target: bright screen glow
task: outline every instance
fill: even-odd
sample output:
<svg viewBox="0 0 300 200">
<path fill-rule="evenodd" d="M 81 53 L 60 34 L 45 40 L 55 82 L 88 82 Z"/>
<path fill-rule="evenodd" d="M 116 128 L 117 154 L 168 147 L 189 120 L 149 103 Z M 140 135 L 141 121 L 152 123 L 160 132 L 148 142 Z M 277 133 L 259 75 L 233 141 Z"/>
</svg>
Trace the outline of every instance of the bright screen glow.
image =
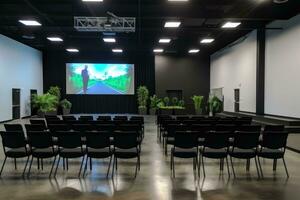
<svg viewBox="0 0 300 200">
<path fill-rule="evenodd" d="M 82 63 L 66 63 L 66 94 L 85 94 L 114 95 L 134 95 L 134 64 L 104 64 Z"/>
</svg>

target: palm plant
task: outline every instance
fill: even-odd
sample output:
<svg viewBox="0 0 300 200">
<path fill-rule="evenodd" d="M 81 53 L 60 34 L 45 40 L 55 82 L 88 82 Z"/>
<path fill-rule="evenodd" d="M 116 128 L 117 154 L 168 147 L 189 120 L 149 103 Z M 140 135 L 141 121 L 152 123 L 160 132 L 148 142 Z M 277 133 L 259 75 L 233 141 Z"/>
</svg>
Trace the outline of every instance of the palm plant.
<svg viewBox="0 0 300 200">
<path fill-rule="evenodd" d="M 139 86 L 137 90 L 138 106 L 140 114 L 146 114 L 147 108 L 147 103 L 149 96 L 149 92 L 146 86 Z"/>
<path fill-rule="evenodd" d="M 194 95 L 194 96 L 190 98 L 193 100 L 195 111 L 196 114 L 198 115 L 202 114 L 202 108 L 204 97 L 202 96 Z"/>
</svg>

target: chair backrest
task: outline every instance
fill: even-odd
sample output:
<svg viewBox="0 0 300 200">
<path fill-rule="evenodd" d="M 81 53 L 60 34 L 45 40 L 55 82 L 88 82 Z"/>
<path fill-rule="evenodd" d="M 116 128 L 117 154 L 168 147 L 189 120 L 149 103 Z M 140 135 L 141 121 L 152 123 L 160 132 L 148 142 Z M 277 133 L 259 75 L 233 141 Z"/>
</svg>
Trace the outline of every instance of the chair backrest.
<svg viewBox="0 0 300 200">
<path fill-rule="evenodd" d="M 116 129 L 114 130 L 125 131 L 133 131 L 138 132 L 142 130 L 142 127 L 138 124 L 123 124 L 114 128 Z"/>
<path fill-rule="evenodd" d="M 8 131 L 15 131 L 24 133 L 24 132 L 23 128 L 21 124 L 4 124 L 5 130 Z"/>
<path fill-rule="evenodd" d="M 263 134 L 261 145 L 263 147 L 265 147 L 271 149 L 275 149 L 286 148 L 288 135 L 288 132 L 284 131 L 264 131 Z"/>
<path fill-rule="evenodd" d="M 128 119 L 128 117 L 126 116 L 115 116 L 114 119 L 114 121 L 127 121 Z"/>
<path fill-rule="evenodd" d="M 27 132 L 28 137 L 30 146 L 33 148 L 46 148 L 53 147 L 53 142 L 52 137 L 50 133 L 51 132 L 45 131 L 31 131 Z"/>
<path fill-rule="evenodd" d="M 168 124 L 167 129 L 168 138 L 169 137 L 174 137 L 175 133 L 175 132 L 180 131 L 186 131 L 188 130 L 188 126 L 186 125 L 173 124 Z"/>
<path fill-rule="evenodd" d="M 112 121 L 111 116 L 98 116 L 97 120 L 100 121 L 111 121 L 111 119 Z"/>
<path fill-rule="evenodd" d="M 77 119 L 80 121 L 93 121 L 93 116 L 81 116 Z"/>
<path fill-rule="evenodd" d="M 285 130 L 285 126 L 283 125 L 267 125 L 264 127 L 264 131 L 284 131 Z"/>
<path fill-rule="evenodd" d="M 47 124 L 48 126 L 52 124 L 65 124 L 66 122 L 62 120 L 56 119 L 50 119 L 48 120 L 47 118 L 46 122 L 47 120 Z"/>
<path fill-rule="evenodd" d="M 89 124 L 73 124 L 72 126 L 72 130 L 79 132 L 82 134 L 85 134 L 85 132 L 94 130 L 94 126 Z"/>
<path fill-rule="evenodd" d="M 236 127 L 235 125 L 229 124 L 220 124 L 219 126 L 219 124 L 215 126 L 215 130 L 218 131 L 226 131 L 234 133 L 233 132 L 235 131 Z"/>
<path fill-rule="evenodd" d="M 96 132 L 85 132 L 86 140 L 86 144 L 87 148 L 91 148 L 98 149 L 103 148 L 110 147 L 110 136 L 111 136 L 110 132 L 106 131 L 98 131 Z"/>
<path fill-rule="evenodd" d="M 233 148 L 238 147 L 236 148 L 245 149 L 250 149 L 257 148 L 259 143 L 259 139 L 260 133 L 259 131 L 250 131 L 252 132 L 246 131 L 237 131 L 234 135 L 234 139 Z"/>
<path fill-rule="evenodd" d="M 128 149 L 133 148 L 138 146 L 138 134 L 136 132 L 126 131 L 115 131 L 113 137 L 114 135 L 114 147 L 117 148 L 124 149 Z"/>
<path fill-rule="evenodd" d="M 243 125 L 241 126 L 237 126 L 236 129 L 238 131 L 253 132 L 260 132 L 261 130 L 261 126 L 259 125 Z"/>
<path fill-rule="evenodd" d="M 62 132 L 58 132 L 58 146 L 64 148 L 70 148 L 68 149 L 82 147 L 83 143 L 82 145 L 81 134 L 78 132 L 66 131 L 60 131 Z"/>
<path fill-rule="evenodd" d="M 76 121 L 77 120 L 75 116 L 62 116 L 63 120 L 66 121 Z"/>
<path fill-rule="evenodd" d="M 27 133 L 30 131 L 42 131 L 47 130 L 46 126 L 42 124 L 25 124 L 25 128 Z"/>
<path fill-rule="evenodd" d="M 205 119 L 205 117 L 204 116 L 200 116 L 194 115 L 195 116 L 191 116 L 191 120 L 195 120 L 199 121 L 203 119 Z"/>
<path fill-rule="evenodd" d="M 188 119 L 190 120 L 183 120 L 182 123 L 188 125 L 188 126 L 192 126 L 192 125 L 197 123 L 197 121 L 195 120 Z"/>
<path fill-rule="evenodd" d="M 202 132 L 213 131 L 215 130 L 215 126 L 213 126 L 209 124 L 192 124 L 190 129 L 193 131 L 198 131 Z"/>
<path fill-rule="evenodd" d="M 176 147 L 183 148 L 187 149 L 197 147 L 198 145 L 198 132 L 186 131 L 177 131 L 174 136 L 174 146 Z"/>
<path fill-rule="evenodd" d="M 46 124 L 45 120 L 39 120 L 33 119 L 35 120 L 31 119 L 30 120 L 30 124 L 35 125 L 44 125 L 46 128 Z"/>
<path fill-rule="evenodd" d="M 65 131 L 69 131 L 71 130 L 71 126 L 70 126 L 66 124 L 50 124 L 48 127 L 50 131 L 53 136 L 58 136 L 58 132 Z"/>
<path fill-rule="evenodd" d="M 186 120 L 190 120 L 190 117 L 186 115 L 184 116 L 176 116 L 176 120 L 181 121 L 182 121 L 182 122 Z"/>
<path fill-rule="evenodd" d="M 61 120 L 58 116 L 54 115 L 46 115 L 45 118 L 47 120 Z"/>
<path fill-rule="evenodd" d="M 132 116 L 130 119 L 130 121 L 140 121 L 143 125 L 144 123 L 144 117 L 142 116 Z"/>
<path fill-rule="evenodd" d="M 241 118 L 237 118 L 235 121 L 235 124 L 238 125 L 251 125 L 252 121 L 252 118 L 250 117 L 239 117 Z"/>
<path fill-rule="evenodd" d="M 206 147 L 216 149 L 228 148 L 229 144 L 230 132 L 216 131 L 211 131 L 206 134 L 205 134 L 203 146 Z"/>
<path fill-rule="evenodd" d="M 12 148 L 18 148 L 25 147 L 26 149 L 26 143 L 24 134 L 22 132 L 14 131 L 2 131 L 0 132 L 2 139 L 3 147 Z"/>
<path fill-rule="evenodd" d="M 112 133 L 115 129 L 116 126 L 113 124 L 98 124 L 94 126 L 95 130 L 98 131 L 102 131 L 100 132 L 104 131 L 107 131 Z"/>
<path fill-rule="evenodd" d="M 173 118 L 169 115 L 157 115 L 157 122 L 158 124 L 162 124 L 164 122 L 162 121 L 172 120 Z"/>
</svg>

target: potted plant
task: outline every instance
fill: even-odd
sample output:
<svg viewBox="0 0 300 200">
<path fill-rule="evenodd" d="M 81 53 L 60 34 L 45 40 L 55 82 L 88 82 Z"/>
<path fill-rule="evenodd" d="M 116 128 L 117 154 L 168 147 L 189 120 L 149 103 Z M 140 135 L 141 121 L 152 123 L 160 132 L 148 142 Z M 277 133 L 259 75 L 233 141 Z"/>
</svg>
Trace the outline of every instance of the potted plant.
<svg viewBox="0 0 300 200">
<path fill-rule="evenodd" d="M 165 107 L 169 106 L 169 103 L 170 101 L 169 97 L 164 97 L 163 101 L 165 106 L 167 106 Z"/>
<path fill-rule="evenodd" d="M 57 86 L 51 86 L 48 91 L 47 93 L 48 93 L 57 97 L 59 101 L 61 98 L 61 90 L 60 92 L 61 89 Z"/>
<path fill-rule="evenodd" d="M 150 111 L 149 109 L 150 115 L 155 115 L 156 113 L 156 111 L 158 107 L 158 105 L 161 101 L 156 95 L 152 95 L 154 96 L 150 97 Z"/>
<path fill-rule="evenodd" d="M 138 104 L 138 106 L 139 114 L 144 115 L 148 114 L 147 113 L 147 101 L 149 97 L 149 92 L 146 86 L 139 86 L 137 90 Z"/>
<path fill-rule="evenodd" d="M 201 115 L 202 113 L 202 106 L 204 97 L 203 96 L 195 95 L 192 97 L 191 98 L 193 101 L 195 110 L 195 114 L 197 115 Z"/>
<path fill-rule="evenodd" d="M 172 105 L 174 106 L 178 106 L 178 98 L 177 97 L 173 97 L 172 100 Z"/>
<path fill-rule="evenodd" d="M 55 115 L 57 114 L 57 110 L 58 100 L 57 96 L 51 95 L 53 94 L 45 93 L 47 94 L 39 95 L 33 95 L 32 98 L 33 107 L 37 109 L 38 111 L 38 115 L 39 117 L 43 117 L 46 115 Z"/>
<path fill-rule="evenodd" d="M 215 114 L 216 113 L 221 111 L 223 102 L 217 97 L 215 96 L 211 96 L 209 99 L 208 104 L 209 110 L 209 114 L 210 116 L 214 116 Z"/>
<path fill-rule="evenodd" d="M 185 103 L 183 99 L 178 101 L 178 106 L 180 107 L 184 107 L 185 105 Z"/>
<path fill-rule="evenodd" d="M 63 99 L 60 103 L 60 105 L 62 108 L 63 115 L 67 115 L 70 114 L 71 106 L 72 108 L 72 103 L 66 99 Z"/>
</svg>

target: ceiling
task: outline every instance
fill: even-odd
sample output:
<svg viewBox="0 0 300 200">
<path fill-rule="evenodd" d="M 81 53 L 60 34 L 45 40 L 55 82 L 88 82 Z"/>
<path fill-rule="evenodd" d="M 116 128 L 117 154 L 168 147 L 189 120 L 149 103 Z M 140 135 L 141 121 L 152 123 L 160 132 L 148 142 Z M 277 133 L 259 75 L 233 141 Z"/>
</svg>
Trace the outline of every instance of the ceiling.
<svg viewBox="0 0 300 200">
<path fill-rule="evenodd" d="M 152 52 L 153 48 L 162 47 L 168 53 L 185 54 L 191 48 L 199 48 L 201 54 L 210 54 L 224 47 L 252 30 L 263 27 L 268 23 L 277 19 L 286 20 L 298 14 L 300 10 L 300 0 L 290 0 L 286 3 L 282 4 L 276 4 L 271 0 L 190 0 L 184 3 L 172 2 L 165 0 L 105 0 L 101 3 L 89 3 L 78 0 L 1 0 L 0 5 L 0 33 L 6 35 L 40 50 L 55 49 L 59 49 L 63 50 L 68 47 L 74 47 L 86 52 L 95 51 L 103 52 L 110 51 L 114 47 L 120 47 L 126 52 L 147 51 Z M 90 16 L 107 17 L 107 11 L 111 12 L 120 17 L 137 17 L 136 33 L 121 33 L 116 35 L 117 43 L 113 44 L 108 44 L 103 42 L 101 33 L 93 32 L 79 32 L 74 29 L 73 16 Z M 18 20 L 32 18 L 37 20 L 42 23 L 42 27 L 28 27 L 18 22 Z M 230 30 L 221 29 L 221 25 L 228 20 L 243 22 L 238 28 Z M 164 28 L 164 23 L 168 20 L 178 20 L 182 22 L 180 28 L 176 29 L 168 29 Z M 45 38 L 53 35 L 62 37 L 65 41 L 61 43 L 52 43 Z M 211 37 L 216 39 L 213 43 L 204 45 L 199 42 L 203 37 Z M 163 37 L 167 37 L 173 39 L 170 44 L 159 44 L 158 40 Z M 25 35 L 34 36 L 34 39 L 26 39 L 22 37 Z"/>
</svg>

